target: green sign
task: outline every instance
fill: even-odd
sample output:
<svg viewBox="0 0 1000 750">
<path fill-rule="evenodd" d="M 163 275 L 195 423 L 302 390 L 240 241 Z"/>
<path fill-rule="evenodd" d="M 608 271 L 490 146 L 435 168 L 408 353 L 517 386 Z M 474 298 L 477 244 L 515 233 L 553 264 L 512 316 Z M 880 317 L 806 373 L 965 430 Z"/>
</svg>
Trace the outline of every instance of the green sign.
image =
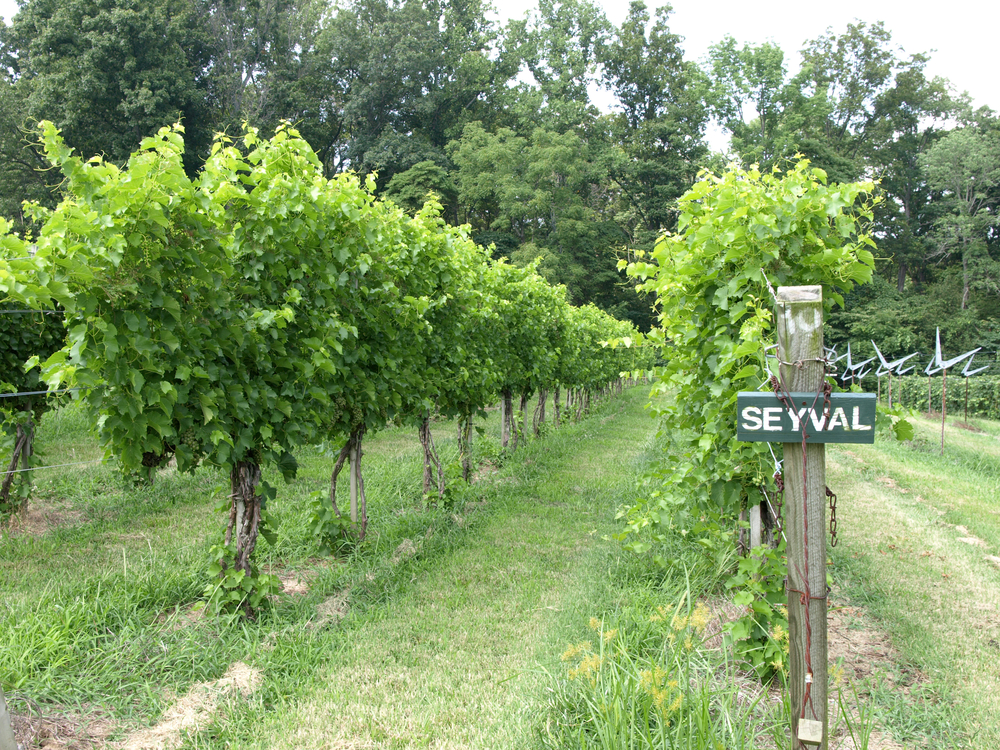
<svg viewBox="0 0 1000 750">
<path fill-rule="evenodd" d="M 738 411 L 737 440 L 748 442 L 800 443 L 802 439 L 802 427 L 804 423 L 808 443 L 873 443 L 876 411 L 876 398 L 875 394 L 839 393 L 831 394 L 828 410 L 821 395 L 818 399 L 815 393 L 790 393 L 793 408 L 785 407 L 773 392 L 739 392 L 737 404 Z"/>
</svg>

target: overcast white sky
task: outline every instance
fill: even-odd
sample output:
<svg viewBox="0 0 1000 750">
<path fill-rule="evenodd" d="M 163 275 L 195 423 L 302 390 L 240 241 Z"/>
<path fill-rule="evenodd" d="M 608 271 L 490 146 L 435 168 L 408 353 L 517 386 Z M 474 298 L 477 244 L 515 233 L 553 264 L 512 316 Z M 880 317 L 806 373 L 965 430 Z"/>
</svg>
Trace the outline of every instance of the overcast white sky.
<svg viewBox="0 0 1000 750">
<path fill-rule="evenodd" d="M 729 33 L 740 43 L 776 42 L 786 53 L 786 63 L 793 72 L 798 66 L 797 52 L 806 40 L 814 39 L 832 27 L 835 33 L 843 33 L 848 23 L 861 20 L 871 24 L 881 20 L 892 34 L 893 42 L 909 54 L 927 51 L 932 57 L 927 67 L 928 75 L 948 78 L 959 92 L 968 91 L 977 106 L 986 105 L 1000 110 L 1000 79 L 996 55 L 995 36 L 1000 20 L 1000 3 L 989 0 L 975 6 L 961 4 L 968 12 L 955 12 L 957 7 L 917 0 L 868 0 L 863 3 L 811 3 L 795 0 L 674 0 L 670 26 L 672 31 L 684 37 L 685 57 L 699 61 L 711 46 Z M 502 18 L 519 17 L 536 5 L 536 0 L 494 0 Z M 627 16 L 629 0 L 599 0 L 610 20 L 617 25 Z M 665 3 L 645 0 L 650 9 Z"/>
<path fill-rule="evenodd" d="M 931 52 L 928 73 L 948 78 L 958 91 L 968 91 L 976 104 L 1000 109 L 1000 80 L 994 36 L 1000 23 L 1000 2 L 988 0 L 976 5 L 962 3 L 961 7 L 916 0 L 868 0 L 863 3 L 810 3 L 798 0 L 674 0 L 671 30 L 685 37 L 684 49 L 688 58 L 698 60 L 706 53 L 708 47 L 729 33 L 740 42 L 760 43 L 771 39 L 785 50 L 789 67 L 794 70 L 797 66 L 796 54 L 804 41 L 819 36 L 829 27 L 840 33 L 855 18 L 871 23 L 882 20 L 893 35 L 893 41 L 908 53 Z M 536 4 L 536 0 L 493 0 L 501 18 L 519 17 Z M 629 0 L 599 0 L 610 20 L 618 25 L 627 13 Z M 15 0 L 0 0 L 0 15 L 9 20 L 18 8 Z M 650 9 L 662 4 L 654 0 L 646 0 Z"/>
</svg>

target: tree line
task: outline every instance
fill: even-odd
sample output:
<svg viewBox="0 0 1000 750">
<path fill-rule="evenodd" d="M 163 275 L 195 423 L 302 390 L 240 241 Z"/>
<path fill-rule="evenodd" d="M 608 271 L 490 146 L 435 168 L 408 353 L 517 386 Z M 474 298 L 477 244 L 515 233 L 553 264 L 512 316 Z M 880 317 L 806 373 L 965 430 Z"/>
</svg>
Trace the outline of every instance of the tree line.
<svg viewBox="0 0 1000 750">
<path fill-rule="evenodd" d="M 617 27 L 589 0 L 541 0 L 529 15 L 500 25 L 486 0 L 26 0 L 11 25 L 0 33 L 0 213 L 24 228 L 32 225 L 21 204 L 25 198 L 53 207 L 62 191 L 30 129 L 42 117 L 53 121 L 76 152 L 122 165 L 142 139 L 179 120 L 186 127 L 185 171 L 193 176 L 209 155 L 213 132 L 238 133 L 244 122 L 271 134 L 282 120 L 292 121 L 316 154 L 326 178 L 347 171 L 374 175 L 376 193 L 415 214 L 433 190 L 450 225 L 471 224 L 474 241 L 521 266 L 538 259 L 543 276 L 566 286 L 573 304 L 591 303 L 646 330 L 654 323 L 649 300 L 617 269 L 617 262 L 651 250 L 659 234 L 677 229 L 677 201 L 705 167 L 720 173 L 730 159 L 767 170 L 802 154 L 837 183 L 874 178 L 884 198 L 876 210 L 877 273 L 874 282 L 852 293 L 828 327 L 830 341 L 876 339 L 889 355 L 921 347 L 939 324 L 947 343 L 957 348 L 1000 344 L 1000 268 L 997 264 L 997 202 L 1000 194 L 1000 125 L 993 110 L 974 108 L 944 80 L 926 76 L 927 54 L 899 50 L 883 23 L 858 22 L 804 42 L 801 68 L 790 71 L 785 51 L 771 43 L 754 45 L 723 37 L 700 62 L 685 58 L 682 38 L 670 30 L 670 6 L 653 9 L 635 0 Z M 704 137 L 709 122 L 718 123 L 731 138 L 730 154 L 712 153 Z M 610 112 L 595 105 L 599 90 L 613 102 Z"/>
</svg>

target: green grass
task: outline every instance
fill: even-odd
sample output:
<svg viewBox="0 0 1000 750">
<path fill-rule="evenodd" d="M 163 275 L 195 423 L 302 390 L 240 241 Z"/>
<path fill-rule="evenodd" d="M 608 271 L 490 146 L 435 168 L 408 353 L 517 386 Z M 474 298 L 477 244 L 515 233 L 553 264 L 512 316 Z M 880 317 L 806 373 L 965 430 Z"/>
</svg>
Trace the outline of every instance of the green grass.
<svg viewBox="0 0 1000 750">
<path fill-rule="evenodd" d="M 870 691 L 881 722 L 904 747 L 1000 747 L 1000 677 L 994 667 L 1000 639 L 1000 577 L 997 570 L 1000 548 L 1000 425 L 979 419 L 980 433 L 948 426 L 943 457 L 940 453 L 940 423 L 916 416 L 916 437 L 910 444 L 878 439 L 874 446 L 837 447 L 829 449 L 827 483 L 838 493 L 839 545 L 832 552 L 834 576 L 851 601 L 864 607 L 892 637 L 897 663 L 881 683 Z"/>
<path fill-rule="evenodd" d="M 613 512 L 634 486 L 636 460 L 653 427 L 641 410 L 644 396 L 638 389 L 596 410 L 594 416 L 527 444 L 451 508 L 424 508 L 420 495 L 420 448 L 414 430 L 388 429 L 366 442 L 365 471 L 370 513 L 370 540 L 346 556 L 318 560 L 307 526 L 309 492 L 326 487 L 333 460 L 328 449 L 304 453 L 298 479 L 281 489 L 271 509 L 280 526 L 277 546 L 261 545 L 259 562 L 275 571 L 294 571 L 311 577 L 307 596 L 285 596 L 255 621 L 232 624 L 190 615 L 205 584 L 209 548 L 221 535 L 225 515 L 214 510 L 214 495 L 227 479 L 211 469 L 187 476 L 164 470 L 152 487 L 130 487 L 110 465 L 38 471 L 34 513 L 54 520 L 50 528 L 3 538 L 0 544 L 0 676 L 17 712 L 28 698 L 55 713 L 70 707 L 103 706 L 114 716 L 121 734 L 156 721 L 172 700 L 197 682 L 216 679 L 234 662 L 244 661 L 262 672 L 263 682 L 250 701 L 233 701 L 208 730 L 189 740 L 198 747 L 253 746 L 269 735 L 268 745 L 300 742 L 280 735 L 292 719 L 329 700 L 332 675 L 345 675 L 347 694 L 334 696 L 335 706 L 364 704 L 366 678 L 373 680 L 400 712 L 420 714 L 394 736 L 418 743 L 456 735 L 473 707 L 486 713 L 482 743 L 515 747 L 531 732 L 537 717 L 521 700 L 526 691 L 540 693 L 545 680 L 535 665 L 562 651 L 562 631 L 609 604 L 616 590 L 607 573 L 609 557 L 621 554 L 605 536 L 614 529 Z M 99 455 L 78 413 L 70 408 L 49 416 L 38 433 L 48 464 L 71 444 L 78 460 Z M 383 742 L 390 725 L 357 709 L 338 731 L 368 731 L 373 742 Z M 315 627 L 318 606 L 330 596 L 345 597 L 347 618 Z M 446 461 L 455 459 L 454 425 L 436 424 L 434 436 Z M 493 457 L 497 417 L 493 414 L 481 450 Z M 334 721 L 345 715 L 328 707 L 315 710 Z M 378 664 L 394 676 L 382 681 Z"/>
<path fill-rule="evenodd" d="M 478 449 L 492 467 L 449 507 L 426 507 L 420 496 L 421 454 L 415 430 L 387 429 L 365 443 L 365 471 L 371 522 L 368 542 L 335 558 L 318 558 L 308 528 L 308 494 L 327 487 L 335 449 L 321 447 L 302 453 L 298 479 L 281 487 L 271 510 L 278 522 L 279 542 L 259 548 L 259 562 L 272 572 L 309 581 L 308 593 L 283 596 L 255 620 L 227 623 L 197 614 L 211 545 L 221 537 L 225 515 L 213 509 L 228 478 L 208 469 L 189 476 L 163 470 L 152 487 L 134 487 L 108 465 L 38 471 L 31 532 L 0 538 L 0 678 L 16 713 L 33 702 L 44 714 L 110 715 L 118 725 L 112 741 L 151 724 L 194 685 L 217 679 L 239 661 L 260 672 L 261 684 L 251 696 L 230 695 L 184 744 L 201 748 L 417 747 L 550 748 L 611 747 L 769 747 L 781 744 L 788 710 L 739 672 L 716 645 L 696 636 L 690 649 L 676 647 L 694 631 L 679 629 L 659 611 L 688 615 L 697 601 L 717 591 L 721 574 L 680 542 L 670 555 L 684 563 L 665 574 L 646 557 L 625 553 L 610 536 L 618 531 L 616 508 L 634 502 L 638 478 L 657 454 L 643 389 L 635 389 L 507 457 L 496 448 L 497 414 L 492 414 Z M 827 483 L 839 494 L 840 544 L 832 552 L 836 596 L 847 596 L 891 636 L 895 651 L 882 676 L 858 685 L 860 711 L 905 748 L 1000 746 L 1000 688 L 991 657 L 997 651 L 1000 586 L 992 555 L 1000 559 L 1000 424 L 981 422 L 982 433 L 949 431 L 944 460 L 935 451 L 935 424 L 918 419 L 915 443 L 830 448 Z M 48 463 L 60 463 L 69 445 L 78 460 L 100 456 L 80 414 L 69 408 L 47 416 L 38 435 Z M 446 461 L 455 460 L 454 424 L 436 423 L 434 436 Z M 690 686 L 667 725 L 669 675 Z M 580 671 L 588 654 L 603 658 L 593 676 Z M 592 644 L 564 660 L 569 644 Z"/>
</svg>

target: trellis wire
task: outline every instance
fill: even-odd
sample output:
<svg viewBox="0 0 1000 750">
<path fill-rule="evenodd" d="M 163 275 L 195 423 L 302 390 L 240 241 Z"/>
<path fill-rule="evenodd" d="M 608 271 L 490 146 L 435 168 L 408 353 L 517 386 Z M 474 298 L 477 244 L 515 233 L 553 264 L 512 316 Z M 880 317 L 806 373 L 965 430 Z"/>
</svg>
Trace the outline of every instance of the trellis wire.
<svg viewBox="0 0 1000 750">
<path fill-rule="evenodd" d="M 41 314 L 60 315 L 65 314 L 65 311 L 57 310 L 44 310 L 18 309 L 16 310 L 0 310 L 0 315 L 36 314 L 35 313 Z"/>
<path fill-rule="evenodd" d="M 7 393 L 0 393 L 0 398 L 11 398 L 24 396 L 45 395 L 53 395 L 84 390 L 92 390 L 96 387 L 75 387 L 73 388 L 64 389 L 53 391 L 47 390 L 27 392 Z"/>
<path fill-rule="evenodd" d="M 103 464 L 111 459 L 96 459 L 94 460 L 54 465 L 47 465 L 32 467 L 25 469 L 19 469 L 8 472 L 4 472 L 4 474 L 14 474 L 35 471 L 44 469 L 59 468 L 84 465 L 99 464 Z"/>
</svg>

